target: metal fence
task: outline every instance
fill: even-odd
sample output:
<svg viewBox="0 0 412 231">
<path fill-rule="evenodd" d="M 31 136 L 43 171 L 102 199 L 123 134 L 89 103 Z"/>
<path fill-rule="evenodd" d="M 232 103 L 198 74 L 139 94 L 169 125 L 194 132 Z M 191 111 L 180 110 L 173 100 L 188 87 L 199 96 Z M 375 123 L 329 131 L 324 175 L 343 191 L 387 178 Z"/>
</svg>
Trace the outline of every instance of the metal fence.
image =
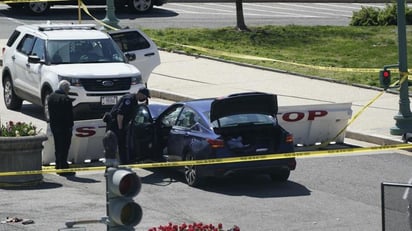
<svg viewBox="0 0 412 231">
<path fill-rule="evenodd" d="M 382 231 L 412 231 L 412 184 L 388 183 L 381 183 L 382 217 Z"/>
</svg>

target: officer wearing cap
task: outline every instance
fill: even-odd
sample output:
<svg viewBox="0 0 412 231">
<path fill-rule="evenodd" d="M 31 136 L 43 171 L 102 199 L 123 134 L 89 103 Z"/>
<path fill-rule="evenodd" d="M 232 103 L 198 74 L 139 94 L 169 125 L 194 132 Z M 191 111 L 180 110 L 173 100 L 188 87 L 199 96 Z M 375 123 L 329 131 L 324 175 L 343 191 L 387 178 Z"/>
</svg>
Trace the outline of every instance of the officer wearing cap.
<svg viewBox="0 0 412 231">
<path fill-rule="evenodd" d="M 128 152 L 126 146 L 126 130 L 130 121 L 131 121 L 134 115 L 139 104 L 148 104 L 148 100 L 150 97 L 150 91 L 146 88 L 140 88 L 137 93 L 124 95 L 114 107 L 111 110 L 110 114 L 111 120 L 107 121 L 107 130 L 112 130 L 116 135 L 118 142 L 118 149 L 120 161 L 121 164 L 128 164 L 129 160 Z"/>
</svg>

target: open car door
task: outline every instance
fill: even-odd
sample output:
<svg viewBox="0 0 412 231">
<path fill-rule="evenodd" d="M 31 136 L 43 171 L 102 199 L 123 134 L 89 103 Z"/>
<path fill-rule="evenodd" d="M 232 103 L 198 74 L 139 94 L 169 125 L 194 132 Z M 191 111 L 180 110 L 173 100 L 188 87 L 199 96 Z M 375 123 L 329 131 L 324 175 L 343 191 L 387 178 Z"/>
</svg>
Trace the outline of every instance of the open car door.
<svg viewBox="0 0 412 231">
<path fill-rule="evenodd" d="M 154 68 L 160 64 L 160 58 L 157 46 L 148 36 L 141 31 L 137 29 L 126 29 L 113 31 L 108 32 L 109 34 L 120 48 L 125 54 L 135 56 L 135 59 L 130 60 L 129 63 L 135 66 L 139 69 L 142 74 L 143 82 L 147 83 L 149 77 Z"/>
<path fill-rule="evenodd" d="M 134 118 L 130 123 L 128 130 L 127 141 L 127 148 L 129 152 L 129 159 L 133 161 L 133 160 L 137 160 L 136 161 L 152 157 L 152 149 L 154 138 L 154 120 L 148 106 L 144 105 L 139 105 Z"/>
</svg>

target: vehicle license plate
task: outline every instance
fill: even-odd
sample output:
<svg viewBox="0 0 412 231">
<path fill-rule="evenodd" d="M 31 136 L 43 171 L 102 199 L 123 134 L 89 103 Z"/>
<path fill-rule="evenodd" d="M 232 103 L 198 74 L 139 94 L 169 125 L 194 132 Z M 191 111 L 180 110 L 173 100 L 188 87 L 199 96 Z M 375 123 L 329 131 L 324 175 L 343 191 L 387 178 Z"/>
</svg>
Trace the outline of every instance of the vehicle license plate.
<svg viewBox="0 0 412 231">
<path fill-rule="evenodd" d="M 117 96 L 102 96 L 101 99 L 101 105 L 115 105 L 117 102 Z"/>
</svg>

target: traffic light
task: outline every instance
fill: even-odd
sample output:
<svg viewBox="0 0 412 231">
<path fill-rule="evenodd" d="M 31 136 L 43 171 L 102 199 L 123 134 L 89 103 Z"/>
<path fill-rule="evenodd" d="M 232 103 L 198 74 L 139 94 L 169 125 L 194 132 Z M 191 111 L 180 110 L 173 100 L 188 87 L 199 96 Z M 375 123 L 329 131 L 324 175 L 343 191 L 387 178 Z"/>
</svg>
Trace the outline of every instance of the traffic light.
<svg viewBox="0 0 412 231">
<path fill-rule="evenodd" d="M 108 219 L 107 230 L 111 231 L 124 230 L 134 230 L 134 226 L 140 223 L 143 214 L 142 209 L 133 199 L 140 191 L 141 187 L 141 180 L 135 172 L 128 168 L 120 168 L 108 167 L 106 173 L 106 181 L 107 187 L 106 191 L 107 197 L 107 213 Z"/>
<path fill-rule="evenodd" d="M 380 74 L 380 82 L 381 88 L 382 86 L 385 90 L 389 88 L 391 81 L 391 72 L 389 70 L 383 69 L 385 70 L 381 70 L 379 74 Z"/>
</svg>

